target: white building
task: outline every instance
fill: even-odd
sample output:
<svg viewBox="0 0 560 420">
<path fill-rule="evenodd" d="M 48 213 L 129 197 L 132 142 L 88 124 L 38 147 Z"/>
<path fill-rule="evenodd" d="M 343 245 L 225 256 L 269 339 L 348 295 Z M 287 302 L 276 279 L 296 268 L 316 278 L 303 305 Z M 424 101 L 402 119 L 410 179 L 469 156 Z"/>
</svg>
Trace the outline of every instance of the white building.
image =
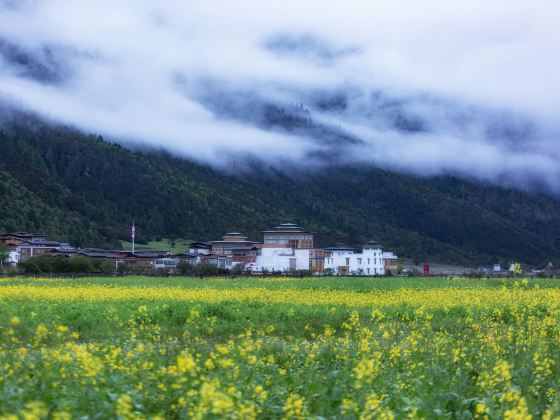
<svg viewBox="0 0 560 420">
<path fill-rule="evenodd" d="M 259 246 L 253 270 L 257 272 L 261 272 L 265 270 L 271 272 L 288 272 L 298 270 L 311 270 L 315 272 L 322 270 L 323 257 L 314 249 L 314 233 L 306 230 L 292 223 L 284 223 L 269 230 L 263 231 L 263 241 Z"/>
<path fill-rule="evenodd" d="M 367 275 L 372 276 L 385 274 L 384 267 L 383 253 L 380 245 L 377 242 L 371 241 L 363 246 L 361 253 L 356 253 L 352 248 L 339 244 L 337 246 L 326 248 L 327 254 L 325 258 L 325 271 L 337 275 Z"/>
</svg>

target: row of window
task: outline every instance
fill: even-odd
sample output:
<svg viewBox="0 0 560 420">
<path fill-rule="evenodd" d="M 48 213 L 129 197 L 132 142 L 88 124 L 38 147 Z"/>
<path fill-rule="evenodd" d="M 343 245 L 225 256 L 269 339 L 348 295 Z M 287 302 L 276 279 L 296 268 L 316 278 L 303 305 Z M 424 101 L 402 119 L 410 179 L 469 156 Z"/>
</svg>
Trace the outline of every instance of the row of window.
<svg viewBox="0 0 560 420">
<path fill-rule="evenodd" d="M 284 240 L 284 241 L 291 240 L 302 240 L 309 241 L 313 240 L 313 235 L 292 234 L 294 235 L 264 235 L 264 239 L 266 243 L 267 240 L 279 241 Z"/>
<path fill-rule="evenodd" d="M 326 258 L 327 264 L 334 264 L 334 258 Z M 362 265 L 362 262 L 363 258 L 357 258 L 357 263 L 358 265 Z M 351 258 L 348 257 L 344 260 L 346 260 L 346 265 L 350 266 L 350 262 Z M 372 260 L 371 258 L 367 258 L 367 265 L 370 265 Z M 373 264 L 376 265 L 377 265 L 377 258 L 373 258 Z M 379 259 L 380 264 L 381 263 L 381 259 Z"/>
</svg>

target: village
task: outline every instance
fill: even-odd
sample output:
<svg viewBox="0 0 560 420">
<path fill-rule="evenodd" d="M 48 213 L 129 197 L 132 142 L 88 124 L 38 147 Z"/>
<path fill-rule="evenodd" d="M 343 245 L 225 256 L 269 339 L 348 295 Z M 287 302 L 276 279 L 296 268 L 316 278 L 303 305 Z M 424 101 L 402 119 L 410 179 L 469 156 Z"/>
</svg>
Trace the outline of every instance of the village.
<svg viewBox="0 0 560 420">
<path fill-rule="evenodd" d="M 285 274 L 337 276 L 426 276 L 508 278 L 523 274 L 529 277 L 556 277 L 560 274 L 551 262 L 538 269 L 522 270 L 518 263 L 485 266 L 463 267 L 433 263 L 414 264 L 410 259 L 401 259 L 393 252 L 387 251 L 374 239 L 357 248 L 340 243 L 321 248 L 315 246 L 315 233 L 291 223 L 285 223 L 261 232 L 261 241 L 253 241 L 239 232 L 227 232 L 221 239 L 192 242 L 185 246 L 184 252 L 172 252 L 168 250 L 146 249 L 136 249 L 134 244 L 135 230 L 133 225 L 131 249 L 73 248 L 69 244 L 49 239 L 45 233 L 13 232 L 0 235 L 0 245 L 8 251 L 4 263 L 13 272 L 18 270 L 38 273 L 46 270 L 24 270 L 34 256 L 58 257 L 61 262 L 71 262 L 75 256 L 88 261 L 105 273 L 140 274 L 162 274 L 205 275 L 233 273 L 250 275 Z M 89 271 L 87 264 L 81 271 Z"/>
<path fill-rule="evenodd" d="M 292 223 L 285 223 L 268 230 L 262 231 L 262 241 L 253 241 L 239 232 L 226 233 L 220 240 L 203 241 L 190 243 L 184 253 L 173 254 L 169 251 L 157 250 L 135 250 L 134 245 L 135 227 L 132 232 L 133 245 L 131 250 L 108 250 L 92 248 L 74 248 L 65 243 L 49 240 L 47 235 L 40 233 L 18 232 L 7 233 L 0 236 L 0 243 L 9 249 L 8 263 L 13 267 L 24 263 L 33 257 L 46 256 L 69 258 L 80 256 L 99 263 L 110 263 L 115 270 L 133 271 L 162 270 L 175 272 L 181 264 L 193 267 L 213 267 L 224 272 L 231 271 L 248 274 L 303 272 L 316 275 L 352 275 L 375 276 L 398 275 L 398 258 L 394 253 L 383 250 L 381 245 L 373 240 L 356 249 L 340 243 L 324 248 L 316 248 L 314 241 L 315 234 Z"/>
</svg>

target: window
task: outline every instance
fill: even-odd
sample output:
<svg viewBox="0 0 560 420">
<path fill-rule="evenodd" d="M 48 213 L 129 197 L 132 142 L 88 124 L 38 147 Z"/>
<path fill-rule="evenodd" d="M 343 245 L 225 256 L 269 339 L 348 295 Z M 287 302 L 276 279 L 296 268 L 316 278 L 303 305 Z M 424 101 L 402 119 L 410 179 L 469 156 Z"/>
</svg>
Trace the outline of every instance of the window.
<svg viewBox="0 0 560 420">
<path fill-rule="evenodd" d="M 346 258 L 346 265 L 350 265 L 350 258 Z"/>
<path fill-rule="evenodd" d="M 367 272 L 369 275 L 370 272 L 370 268 L 367 268 Z"/>
<path fill-rule="evenodd" d="M 370 258 L 367 259 L 367 263 L 369 266 L 370 262 Z M 369 273 L 369 268 L 368 271 Z"/>
<path fill-rule="evenodd" d="M 361 265 L 362 263 L 362 258 L 357 258 L 358 264 Z"/>
</svg>

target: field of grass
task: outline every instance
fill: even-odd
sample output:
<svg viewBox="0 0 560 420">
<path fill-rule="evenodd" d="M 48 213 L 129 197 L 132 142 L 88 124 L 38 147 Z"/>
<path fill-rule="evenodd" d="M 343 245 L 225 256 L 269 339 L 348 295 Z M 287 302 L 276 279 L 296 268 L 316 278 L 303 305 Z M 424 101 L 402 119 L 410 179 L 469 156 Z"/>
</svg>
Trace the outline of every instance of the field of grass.
<svg viewBox="0 0 560 420">
<path fill-rule="evenodd" d="M 553 418 L 560 415 L 560 280 L 383 279 L 321 278 L 294 279 L 258 278 L 212 279 L 125 277 L 121 278 L 42 279 L 0 279 L 0 416 L 27 418 L 300 418 L 312 417 L 333 418 Z"/>
<path fill-rule="evenodd" d="M 174 254 L 185 253 L 188 246 L 192 241 L 183 239 L 179 239 L 173 240 L 165 238 L 159 241 L 150 241 L 146 244 L 141 244 L 135 243 L 135 250 L 150 250 L 165 251 L 169 251 Z M 121 245 L 124 250 L 130 250 L 132 247 L 132 243 L 127 241 L 121 241 Z"/>
</svg>

